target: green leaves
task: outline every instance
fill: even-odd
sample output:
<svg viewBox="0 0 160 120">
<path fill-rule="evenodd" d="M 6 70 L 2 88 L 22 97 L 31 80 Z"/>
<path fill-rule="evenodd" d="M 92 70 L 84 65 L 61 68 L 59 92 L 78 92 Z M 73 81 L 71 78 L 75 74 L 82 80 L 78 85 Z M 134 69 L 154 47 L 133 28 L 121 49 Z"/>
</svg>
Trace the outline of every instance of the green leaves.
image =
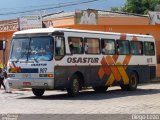
<svg viewBox="0 0 160 120">
<path fill-rule="evenodd" d="M 160 4 L 160 0 L 126 0 L 126 1 L 125 5 L 121 8 L 115 8 L 117 9 L 116 10 L 120 10 L 124 12 L 134 13 L 139 14 L 147 14 L 149 10 L 150 11 L 160 10 L 160 6 L 157 5 Z M 114 11 L 115 9 L 111 8 L 111 10 L 113 9 Z"/>
</svg>

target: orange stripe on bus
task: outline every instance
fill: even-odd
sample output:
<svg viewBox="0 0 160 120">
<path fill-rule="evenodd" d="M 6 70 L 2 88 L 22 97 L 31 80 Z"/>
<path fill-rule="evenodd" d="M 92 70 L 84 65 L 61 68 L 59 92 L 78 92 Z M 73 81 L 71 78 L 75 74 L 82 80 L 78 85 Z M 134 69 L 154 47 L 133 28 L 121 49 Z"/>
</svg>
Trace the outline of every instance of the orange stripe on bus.
<svg viewBox="0 0 160 120">
<path fill-rule="evenodd" d="M 121 77 L 119 72 L 116 66 L 115 65 L 114 61 L 113 61 L 112 57 L 108 56 L 106 56 L 106 59 L 109 66 L 110 64 L 110 68 L 112 72 L 112 74 L 113 74 L 115 79 L 117 80 L 121 80 Z"/>
<path fill-rule="evenodd" d="M 124 61 L 123 60 L 123 65 L 128 65 L 130 61 L 131 57 L 131 55 L 126 55 Z"/>
<path fill-rule="evenodd" d="M 120 55 L 113 55 L 112 57 L 115 62 L 116 62 L 119 56 Z"/>
<path fill-rule="evenodd" d="M 125 66 L 124 68 L 123 65 L 119 62 L 117 63 L 116 64 L 118 69 L 122 77 L 122 79 L 125 85 L 127 85 L 129 83 L 129 79 L 127 74 L 125 70 Z"/>
<path fill-rule="evenodd" d="M 109 76 L 111 73 L 111 71 L 108 65 L 103 65 L 103 67 L 102 65 L 103 69 L 107 76 Z"/>
<path fill-rule="evenodd" d="M 104 70 L 104 71 L 108 77 L 109 74 L 110 76 L 111 71 L 108 65 L 106 60 L 105 59 L 104 57 L 102 60 L 102 66 Z"/>
<path fill-rule="evenodd" d="M 105 73 L 104 72 L 103 68 L 101 66 L 98 72 L 99 78 L 102 79 Z"/>
<path fill-rule="evenodd" d="M 103 67 L 101 66 L 98 72 L 98 74 L 100 78 L 101 79 L 102 79 L 105 73 L 104 72 Z M 104 62 L 103 64 L 104 60 L 104 56 L 101 61 L 102 66 L 104 64 Z"/>
<path fill-rule="evenodd" d="M 102 66 L 100 68 L 98 72 L 99 77 L 102 79 L 105 73 L 106 73 L 107 76 L 109 76 L 111 72 L 111 71 L 104 57 L 103 57 L 101 61 Z"/>
</svg>

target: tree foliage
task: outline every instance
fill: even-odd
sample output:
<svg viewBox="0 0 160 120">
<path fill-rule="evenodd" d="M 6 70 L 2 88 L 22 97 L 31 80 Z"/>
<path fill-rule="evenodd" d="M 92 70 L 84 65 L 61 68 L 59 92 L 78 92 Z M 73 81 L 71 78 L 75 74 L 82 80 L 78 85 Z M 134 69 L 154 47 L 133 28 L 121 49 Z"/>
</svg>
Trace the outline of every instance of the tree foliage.
<svg viewBox="0 0 160 120">
<path fill-rule="evenodd" d="M 118 7 L 111 7 L 111 11 L 120 11 L 120 8 Z"/>
<path fill-rule="evenodd" d="M 126 0 L 126 2 L 124 6 L 124 7 L 117 9 L 118 10 L 125 12 L 133 13 L 140 14 L 147 14 L 149 10 L 150 11 L 155 11 L 156 6 L 159 4 L 160 4 L 160 0 Z M 111 11 L 113 9 L 112 7 Z"/>
</svg>

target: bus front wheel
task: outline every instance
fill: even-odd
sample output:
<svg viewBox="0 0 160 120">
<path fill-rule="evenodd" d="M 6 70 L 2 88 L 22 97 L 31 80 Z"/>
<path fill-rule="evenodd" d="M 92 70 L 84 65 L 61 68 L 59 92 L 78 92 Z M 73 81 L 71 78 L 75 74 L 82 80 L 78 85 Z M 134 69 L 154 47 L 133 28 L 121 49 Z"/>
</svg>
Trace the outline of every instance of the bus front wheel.
<svg viewBox="0 0 160 120">
<path fill-rule="evenodd" d="M 132 72 L 129 77 L 129 84 L 127 85 L 122 85 L 120 86 L 122 90 L 129 91 L 133 91 L 137 89 L 138 79 L 138 75 L 134 72 Z"/>
<path fill-rule="evenodd" d="M 44 94 L 45 90 L 43 89 L 38 89 L 32 88 L 32 91 L 35 96 L 40 97 Z"/>
<path fill-rule="evenodd" d="M 78 95 L 79 94 L 80 86 L 80 81 L 78 76 L 77 75 L 73 75 L 70 80 L 69 86 L 67 90 L 69 96 L 73 97 Z"/>
</svg>

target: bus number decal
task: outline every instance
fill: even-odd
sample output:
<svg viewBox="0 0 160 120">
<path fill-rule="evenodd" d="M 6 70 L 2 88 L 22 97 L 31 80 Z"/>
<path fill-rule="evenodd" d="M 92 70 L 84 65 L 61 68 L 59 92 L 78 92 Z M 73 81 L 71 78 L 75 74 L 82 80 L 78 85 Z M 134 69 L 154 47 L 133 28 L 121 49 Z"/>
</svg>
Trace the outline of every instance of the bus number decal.
<svg viewBox="0 0 160 120">
<path fill-rule="evenodd" d="M 47 72 L 47 68 L 40 68 L 40 73 L 46 73 Z"/>
</svg>

